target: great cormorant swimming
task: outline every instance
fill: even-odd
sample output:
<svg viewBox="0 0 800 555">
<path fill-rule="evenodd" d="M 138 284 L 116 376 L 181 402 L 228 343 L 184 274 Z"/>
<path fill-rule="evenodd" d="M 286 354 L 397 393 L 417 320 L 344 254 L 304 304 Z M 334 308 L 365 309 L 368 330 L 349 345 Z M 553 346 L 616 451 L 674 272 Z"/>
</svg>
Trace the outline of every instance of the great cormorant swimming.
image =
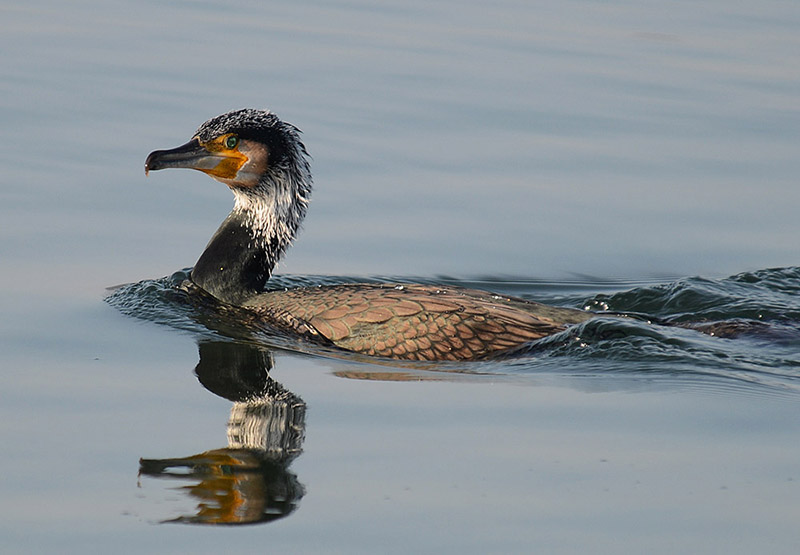
<svg viewBox="0 0 800 555">
<path fill-rule="evenodd" d="M 301 140 L 299 129 L 266 110 L 244 109 L 224 113 L 201 124 L 189 142 L 174 149 L 152 151 L 145 161 L 145 172 L 169 168 L 199 169 L 228 186 L 235 196 L 234 207 L 209 242 L 190 274 L 191 283 L 220 301 L 246 311 L 249 321 L 263 321 L 331 346 L 366 355 L 408 360 L 475 360 L 492 358 L 591 318 L 594 314 L 575 309 L 556 307 L 479 290 L 458 287 L 414 284 L 346 284 L 268 291 L 263 290 L 275 266 L 294 239 L 306 213 L 312 187 L 308 152 Z"/>
</svg>

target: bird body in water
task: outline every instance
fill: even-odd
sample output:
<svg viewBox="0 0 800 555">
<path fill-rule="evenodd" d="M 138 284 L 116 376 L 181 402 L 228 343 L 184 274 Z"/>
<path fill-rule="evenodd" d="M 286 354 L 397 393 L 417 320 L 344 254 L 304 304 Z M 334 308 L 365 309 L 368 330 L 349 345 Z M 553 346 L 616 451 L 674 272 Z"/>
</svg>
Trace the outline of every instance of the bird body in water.
<svg viewBox="0 0 800 555">
<path fill-rule="evenodd" d="M 202 124 L 188 143 L 174 149 L 154 151 L 146 158 L 145 171 L 173 168 L 187 168 L 201 170 L 229 187 L 235 196 L 235 206 L 216 232 L 192 270 L 190 278 L 193 284 L 222 302 L 247 310 L 254 318 L 346 350 L 368 355 L 407 360 L 477 360 L 496 356 L 591 318 L 593 314 L 575 309 L 555 307 L 478 290 L 457 287 L 410 284 L 347 284 L 268 291 L 263 290 L 275 266 L 295 237 L 307 210 L 312 184 L 308 154 L 300 138 L 300 131 L 266 110 L 242 109 L 217 116 Z"/>
</svg>

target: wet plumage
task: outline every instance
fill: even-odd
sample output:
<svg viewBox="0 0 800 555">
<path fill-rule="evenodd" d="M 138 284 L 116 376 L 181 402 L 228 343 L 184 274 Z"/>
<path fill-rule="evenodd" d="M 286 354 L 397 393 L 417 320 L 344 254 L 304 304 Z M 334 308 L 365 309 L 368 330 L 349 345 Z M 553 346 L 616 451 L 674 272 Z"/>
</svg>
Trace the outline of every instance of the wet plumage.
<svg viewBox="0 0 800 555">
<path fill-rule="evenodd" d="M 556 308 L 472 289 L 411 284 L 344 284 L 265 293 L 255 297 L 242 305 L 269 319 L 286 321 L 293 319 L 305 323 L 339 347 L 367 355 L 414 360 L 466 360 L 484 358 L 565 329 L 567 325 L 585 320 L 587 313 Z"/>
<path fill-rule="evenodd" d="M 411 284 L 347 284 L 263 292 L 274 266 L 293 240 L 306 213 L 312 183 L 307 151 L 299 137 L 299 130 L 268 112 L 246 108 L 218 116 L 201 125 L 191 140 L 181 147 L 150 153 L 145 164 L 146 171 L 175 167 L 201 170 L 229 186 L 235 197 L 234 208 L 215 234 L 191 272 L 191 282 L 222 302 L 246 309 L 253 318 L 307 337 L 321 338 L 338 348 L 373 356 L 411 360 L 475 360 L 497 355 L 591 318 L 592 313 L 546 305 L 472 289 Z"/>
</svg>

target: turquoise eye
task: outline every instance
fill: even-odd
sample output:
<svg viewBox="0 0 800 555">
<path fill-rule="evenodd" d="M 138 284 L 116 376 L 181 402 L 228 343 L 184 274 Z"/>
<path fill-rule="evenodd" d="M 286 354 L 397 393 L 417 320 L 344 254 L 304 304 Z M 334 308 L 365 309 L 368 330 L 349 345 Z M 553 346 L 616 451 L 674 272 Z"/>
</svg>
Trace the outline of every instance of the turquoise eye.
<svg viewBox="0 0 800 555">
<path fill-rule="evenodd" d="M 239 141 L 238 137 L 234 136 L 236 135 L 231 135 L 226 138 L 225 142 L 225 146 L 229 149 L 234 149 L 237 145 Z"/>
</svg>

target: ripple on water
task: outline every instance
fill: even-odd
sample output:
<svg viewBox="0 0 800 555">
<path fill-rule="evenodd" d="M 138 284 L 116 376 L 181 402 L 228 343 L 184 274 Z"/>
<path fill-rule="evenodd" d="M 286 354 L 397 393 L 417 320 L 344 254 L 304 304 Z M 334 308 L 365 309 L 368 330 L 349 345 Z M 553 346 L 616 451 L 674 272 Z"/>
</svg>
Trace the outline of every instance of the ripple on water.
<svg viewBox="0 0 800 555">
<path fill-rule="evenodd" d="M 485 288 L 542 302 L 611 312 L 521 348 L 502 360 L 463 364 L 411 364 L 380 360 L 375 370 L 385 373 L 386 366 L 396 366 L 427 380 L 432 372 L 455 376 L 540 376 L 544 373 L 571 376 L 625 376 L 643 380 L 678 382 L 724 391 L 800 392 L 800 268 L 781 268 L 745 273 L 717 280 L 696 277 L 655 284 L 645 284 L 614 293 L 599 292 L 592 296 L 590 284 L 581 283 L 583 295 L 556 290 L 550 281 L 486 279 L 479 280 Z M 187 269 L 166 277 L 117 287 L 107 298 L 107 302 L 129 316 L 183 330 L 200 338 L 210 336 L 258 342 L 274 347 L 326 356 L 350 356 L 302 343 L 275 330 L 261 329 L 255 331 L 236 322 L 233 316 L 209 302 L 200 302 L 180 287 L 189 273 Z M 369 281 L 373 282 L 412 281 L 406 278 L 278 275 L 269 282 L 272 289 Z M 474 288 L 479 282 L 446 278 L 446 283 Z M 595 291 L 607 291 L 607 284 L 599 282 Z M 367 363 L 365 357 L 351 357 Z"/>
</svg>

